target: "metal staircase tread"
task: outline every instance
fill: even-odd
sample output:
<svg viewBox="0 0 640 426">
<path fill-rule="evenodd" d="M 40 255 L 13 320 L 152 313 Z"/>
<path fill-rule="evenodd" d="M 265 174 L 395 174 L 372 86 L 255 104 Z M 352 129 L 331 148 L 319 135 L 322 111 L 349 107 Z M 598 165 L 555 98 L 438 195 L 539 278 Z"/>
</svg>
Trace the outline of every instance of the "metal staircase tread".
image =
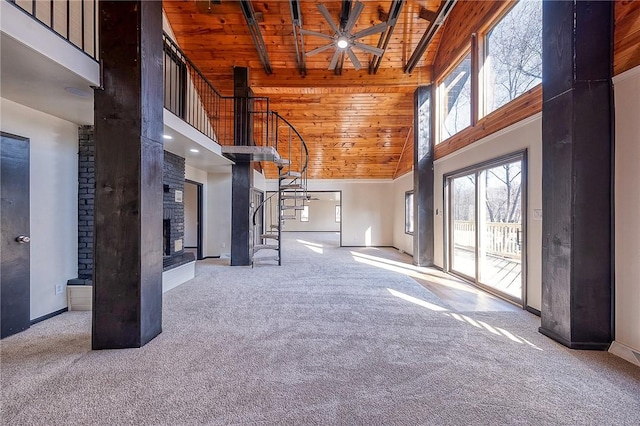
<svg viewBox="0 0 640 426">
<path fill-rule="evenodd" d="M 288 172 L 280 174 L 280 179 L 295 178 L 299 178 L 303 175 L 299 172 L 293 171 L 288 171 Z"/>
<path fill-rule="evenodd" d="M 279 261 L 279 256 L 277 255 L 272 255 L 270 256 L 257 256 L 252 259 L 253 263 L 259 262 L 270 261 Z"/>
<path fill-rule="evenodd" d="M 295 215 L 283 215 L 282 214 L 281 219 L 285 220 L 290 219 L 295 219 L 298 217 Z"/>
<path fill-rule="evenodd" d="M 278 160 L 274 161 L 275 164 L 279 166 L 287 166 L 291 164 L 290 160 L 281 158 Z"/>
<path fill-rule="evenodd" d="M 268 233 L 264 233 L 266 234 L 261 234 L 260 237 L 262 239 L 271 239 L 278 240 L 279 238 L 278 234 Z"/>
<path fill-rule="evenodd" d="M 282 200 L 287 200 L 306 199 L 307 197 L 307 196 L 303 194 L 296 194 L 294 195 L 283 195 L 279 198 Z"/>
<path fill-rule="evenodd" d="M 304 185 L 297 183 L 299 184 L 286 184 L 280 185 L 280 188 L 283 189 L 304 189 Z"/>
<path fill-rule="evenodd" d="M 282 208 L 280 209 L 285 210 L 303 210 L 304 208 L 304 206 L 300 205 L 293 206 L 295 205 L 287 206 L 284 205 L 280 207 Z"/>
<path fill-rule="evenodd" d="M 255 245 L 254 246 L 254 252 L 265 249 L 277 250 L 280 247 L 276 244 L 257 244 Z"/>
</svg>

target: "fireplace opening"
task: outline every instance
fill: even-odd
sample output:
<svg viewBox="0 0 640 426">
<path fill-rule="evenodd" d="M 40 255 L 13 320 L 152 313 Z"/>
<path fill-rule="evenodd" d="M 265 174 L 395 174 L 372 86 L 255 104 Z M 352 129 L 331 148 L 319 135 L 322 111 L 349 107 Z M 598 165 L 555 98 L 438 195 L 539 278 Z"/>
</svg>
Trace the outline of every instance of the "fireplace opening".
<svg viewBox="0 0 640 426">
<path fill-rule="evenodd" d="M 171 220 L 169 219 L 163 219 L 163 255 L 166 256 L 170 256 L 171 254 L 170 248 L 171 246 Z"/>
</svg>

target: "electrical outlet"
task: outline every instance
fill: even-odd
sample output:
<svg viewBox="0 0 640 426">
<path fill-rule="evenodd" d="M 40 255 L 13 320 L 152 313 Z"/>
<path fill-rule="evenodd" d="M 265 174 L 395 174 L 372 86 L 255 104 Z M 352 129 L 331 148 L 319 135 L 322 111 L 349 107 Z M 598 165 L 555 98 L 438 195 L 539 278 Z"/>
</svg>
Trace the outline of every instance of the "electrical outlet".
<svg viewBox="0 0 640 426">
<path fill-rule="evenodd" d="M 55 294 L 58 295 L 63 293 L 63 286 L 62 284 L 58 284 L 56 285 L 55 286 Z"/>
<path fill-rule="evenodd" d="M 226 248 L 226 243 L 224 242 L 221 243 L 221 248 Z"/>
<path fill-rule="evenodd" d="M 533 212 L 533 219 L 536 220 L 542 220 L 543 216 L 543 212 L 542 209 L 534 209 Z"/>
</svg>

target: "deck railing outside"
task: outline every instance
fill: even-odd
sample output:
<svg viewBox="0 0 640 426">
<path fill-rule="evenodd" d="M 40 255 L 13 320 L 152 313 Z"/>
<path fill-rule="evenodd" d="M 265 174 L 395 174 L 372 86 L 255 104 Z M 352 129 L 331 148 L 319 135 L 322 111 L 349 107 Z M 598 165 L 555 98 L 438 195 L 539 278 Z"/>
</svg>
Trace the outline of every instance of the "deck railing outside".
<svg viewBox="0 0 640 426">
<path fill-rule="evenodd" d="M 520 257 L 522 241 L 521 238 L 521 224 L 517 223 L 485 223 L 485 232 L 482 237 L 484 249 L 487 253 L 503 257 L 515 258 Z M 475 222 L 471 221 L 454 221 L 453 224 L 454 239 L 453 240 L 456 246 L 465 247 L 475 247 Z"/>
<path fill-rule="evenodd" d="M 6 0 L 28 14 L 92 58 L 98 60 L 97 0 Z"/>
</svg>

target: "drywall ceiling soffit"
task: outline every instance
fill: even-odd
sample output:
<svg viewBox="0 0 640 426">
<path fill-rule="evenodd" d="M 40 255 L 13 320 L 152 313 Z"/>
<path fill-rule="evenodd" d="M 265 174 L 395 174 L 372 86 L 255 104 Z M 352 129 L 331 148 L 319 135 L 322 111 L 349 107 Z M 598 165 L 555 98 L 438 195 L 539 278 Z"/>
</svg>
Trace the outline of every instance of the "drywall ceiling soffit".
<svg viewBox="0 0 640 426">
<path fill-rule="evenodd" d="M 77 124 L 93 124 L 94 118 L 93 90 L 90 82 L 4 33 L 0 33 L 0 89 L 2 97 L 26 106 Z"/>
</svg>

